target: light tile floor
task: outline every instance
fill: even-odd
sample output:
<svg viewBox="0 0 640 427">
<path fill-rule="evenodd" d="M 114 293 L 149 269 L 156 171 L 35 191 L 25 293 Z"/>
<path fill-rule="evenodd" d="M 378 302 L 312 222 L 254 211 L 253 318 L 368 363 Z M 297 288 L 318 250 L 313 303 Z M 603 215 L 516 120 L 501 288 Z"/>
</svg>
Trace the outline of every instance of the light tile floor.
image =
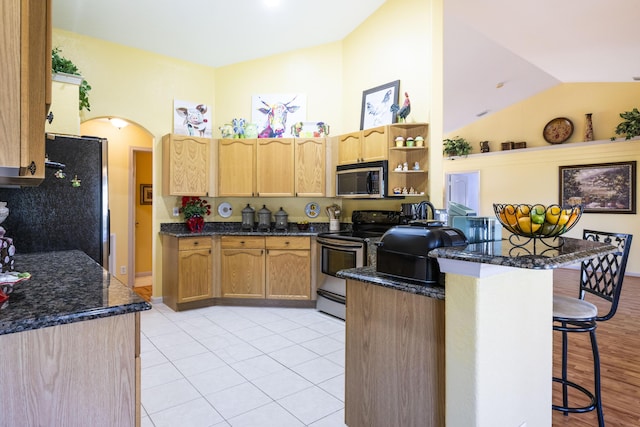
<svg viewBox="0 0 640 427">
<path fill-rule="evenodd" d="M 141 313 L 142 411 L 142 426 L 167 427 L 179 426 L 190 427 L 228 426 L 249 427 L 286 427 L 291 426 L 344 427 L 344 385 L 345 329 L 344 322 L 311 309 L 238 307 L 217 306 L 180 312 L 174 312 L 163 304 L 153 303 L 153 309 Z"/>
</svg>

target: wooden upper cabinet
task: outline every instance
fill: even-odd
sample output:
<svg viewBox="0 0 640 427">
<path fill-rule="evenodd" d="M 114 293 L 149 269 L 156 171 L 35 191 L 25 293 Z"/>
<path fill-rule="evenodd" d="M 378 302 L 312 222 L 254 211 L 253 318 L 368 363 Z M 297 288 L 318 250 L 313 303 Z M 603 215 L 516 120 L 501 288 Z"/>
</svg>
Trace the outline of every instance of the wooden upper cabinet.
<svg viewBox="0 0 640 427">
<path fill-rule="evenodd" d="M 261 197 L 287 197 L 295 195 L 294 188 L 294 138 L 265 138 L 257 140 L 256 162 L 257 178 L 256 184 L 257 190 L 257 195 Z"/>
<path fill-rule="evenodd" d="M 361 131 L 344 134 L 339 136 L 338 143 L 339 147 L 338 156 L 338 165 L 357 163 L 361 161 L 361 141 L 362 135 Z"/>
<path fill-rule="evenodd" d="M 3 113 L 0 117 L 0 184 L 37 185 L 44 179 L 45 139 L 45 120 L 50 100 L 51 72 L 51 0 L 3 0 L 0 4 L 0 49 L 3 59 L 3 75 L 0 81 L 0 109 Z"/>
<path fill-rule="evenodd" d="M 210 151 L 212 139 L 184 135 L 168 134 L 163 137 L 163 194 L 175 196 L 209 196 Z"/>
<path fill-rule="evenodd" d="M 255 161 L 256 139 L 221 139 L 218 143 L 218 196 L 237 197 L 253 197 L 255 194 Z"/>
<path fill-rule="evenodd" d="M 325 197 L 326 152 L 326 142 L 325 138 L 295 138 L 295 195 L 299 197 Z"/>
<path fill-rule="evenodd" d="M 388 130 L 388 126 L 381 126 L 368 129 L 362 131 L 362 136 L 361 141 L 362 147 L 361 149 L 363 161 L 373 161 L 386 160 L 388 157 L 388 144 L 387 140 Z"/>
<path fill-rule="evenodd" d="M 338 164 L 340 165 L 364 162 L 384 160 L 388 159 L 388 144 L 387 140 L 388 130 L 387 126 L 380 126 L 378 127 L 340 135 L 338 142 Z"/>
</svg>

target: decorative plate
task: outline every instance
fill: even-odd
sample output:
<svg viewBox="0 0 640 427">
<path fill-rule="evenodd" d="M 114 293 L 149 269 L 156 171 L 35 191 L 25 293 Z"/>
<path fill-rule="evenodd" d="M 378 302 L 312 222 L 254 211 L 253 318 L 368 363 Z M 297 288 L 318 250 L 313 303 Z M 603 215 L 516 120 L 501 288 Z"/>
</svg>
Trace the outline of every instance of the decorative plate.
<svg viewBox="0 0 640 427">
<path fill-rule="evenodd" d="M 570 138 L 573 132 L 574 128 L 573 123 L 567 118 L 563 117 L 559 117 L 552 120 L 546 124 L 543 130 L 543 136 L 545 140 L 549 143 L 554 144 L 559 144 L 564 142 Z"/>
<path fill-rule="evenodd" d="M 229 203 L 225 202 L 222 202 L 218 207 L 218 212 L 221 217 L 226 218 L 230 217 L 232 213 L 232 207 Z"/>
<path fill-rule="evenodd" d="M 305 210 L 306 215 L 311 218 L 315 218 L 319 216 L 320 210 L 319 204 L 315 202 L 311 202 L 306 205 Z"/>
</svg>

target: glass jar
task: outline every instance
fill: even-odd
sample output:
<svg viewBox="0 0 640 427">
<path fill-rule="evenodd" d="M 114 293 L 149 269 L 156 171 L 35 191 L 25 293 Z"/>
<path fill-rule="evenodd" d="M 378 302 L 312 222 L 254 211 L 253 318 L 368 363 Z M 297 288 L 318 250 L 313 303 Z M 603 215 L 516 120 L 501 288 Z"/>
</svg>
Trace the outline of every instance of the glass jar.
<svg viewBox="0 0 640 427">
<path fill-rule="evenodd" d="M 275 230 L 287 230 L 288 228 L 288 215 L 286 211 L 285 212 L 281 206 L 279 210 L 279 211 L 276 212 L 274 216 L 275 216 Z"/>
<path fill-rule="evenodd" d="M 242 211 L 242 224 L 241 226 L 242 230 L 253 230 L 255 223 L 255 211 L 252 207 L 248 204 Z"/>
<path fill-rule="evenodd" d="M 258 216 L 258 231 L 269 231 L 271 227 L 271 212 L 265 205 L 257 212 Z"/>
</svg>

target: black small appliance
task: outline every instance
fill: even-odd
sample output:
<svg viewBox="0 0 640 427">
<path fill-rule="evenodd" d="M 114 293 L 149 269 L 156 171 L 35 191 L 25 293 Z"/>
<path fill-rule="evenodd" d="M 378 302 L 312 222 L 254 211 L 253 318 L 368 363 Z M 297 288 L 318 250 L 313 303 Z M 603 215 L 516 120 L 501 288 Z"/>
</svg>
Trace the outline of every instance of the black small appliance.
<svg viewBox="0 0 640 427">
<path fill-rule="evenodd" d="M 445 226 L 437 222 L 432 223 L 420 223 L 396 226 L 385 232 L 377 246 L 376 269 L 378 273 L 385 274 L 414 282 L 426 284 L 436 284 L 441 283 L 440 270 L 436 259 L 428 257 L 428 252 L 439 247 L 467 246 L 468 242 L 462 230 Z"/>
</svg>

